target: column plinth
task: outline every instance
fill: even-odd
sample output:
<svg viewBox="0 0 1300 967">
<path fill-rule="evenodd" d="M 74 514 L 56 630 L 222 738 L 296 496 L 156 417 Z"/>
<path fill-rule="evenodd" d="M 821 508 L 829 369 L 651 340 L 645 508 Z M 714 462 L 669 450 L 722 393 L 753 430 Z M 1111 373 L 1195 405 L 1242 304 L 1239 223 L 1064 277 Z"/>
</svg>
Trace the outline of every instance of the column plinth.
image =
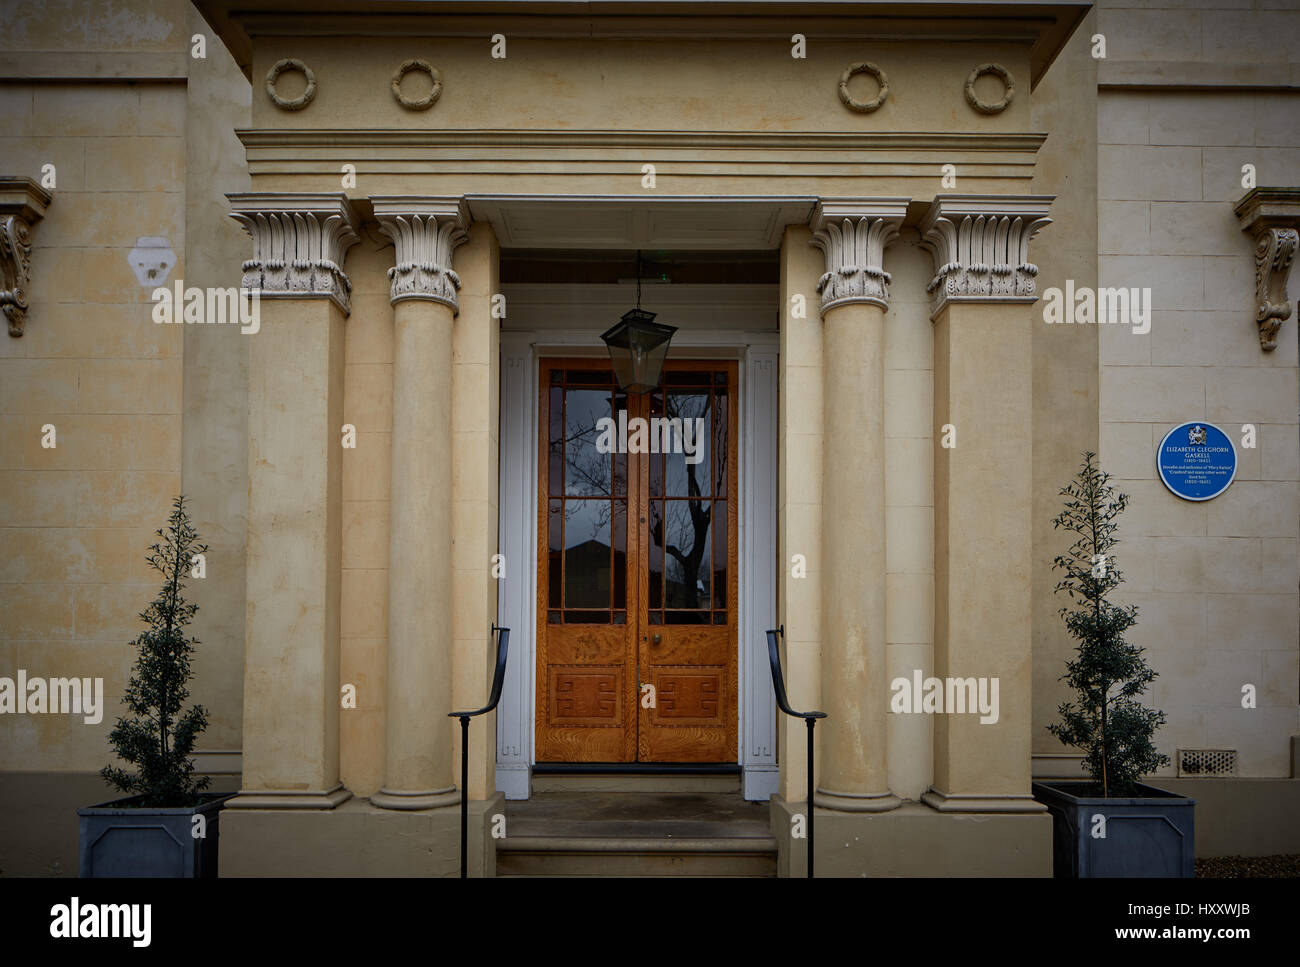
<svg viewBox="0 0 1300 967">
<path fill-rule="evenodd" d="M 884 247 L 895 237 L 906 211 L 907 199 L 826 199 L 817 204 L 812 242 L 826 254 L 826 271 L 819 282 L 824 343 L 823 486 L 822 693 L 827 719 L 818 730 L 822 740 L 822 761 L 815 805 L 838 810 L 874 812 L 891 810 L 902 803 L 888 788 L 886 753 L 888 696 L 886 661 L 885 451 L 884 440 L 884 314 L 887 306 L 889 276 L 882 267 Z"/>
<path fill-rule="evenodd" d="M 454 783 L 451 707 L 452 681 L 452 388 L 453 326 L 459 281 L 451 266 L 452 250 L 465 239 L 465 216 L 459 198 L 374 198 L 374 207 L 382 232 L 395 241 L 395 266 L 389 271 L 395 330 L 394 351 L 388 654 L 387 757 L 384 787 L 370 798 L 373 804 L 389 809 L 416 810 L 457 804 L 461 795 Z"/>
</svg>

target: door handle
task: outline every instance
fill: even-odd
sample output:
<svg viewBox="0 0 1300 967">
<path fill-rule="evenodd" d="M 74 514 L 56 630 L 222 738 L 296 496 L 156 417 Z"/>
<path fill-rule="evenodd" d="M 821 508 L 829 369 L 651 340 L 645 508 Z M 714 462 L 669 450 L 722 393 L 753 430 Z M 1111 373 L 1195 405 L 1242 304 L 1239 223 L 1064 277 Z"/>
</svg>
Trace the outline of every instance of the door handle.
<svg viewBox="0 0 1300 967">
<path fill-rule="evenodd" d="M 657 645 L 661 643 L 661 633 L 655 633 L 652 637 L 652 643 Z"/>
</svg>

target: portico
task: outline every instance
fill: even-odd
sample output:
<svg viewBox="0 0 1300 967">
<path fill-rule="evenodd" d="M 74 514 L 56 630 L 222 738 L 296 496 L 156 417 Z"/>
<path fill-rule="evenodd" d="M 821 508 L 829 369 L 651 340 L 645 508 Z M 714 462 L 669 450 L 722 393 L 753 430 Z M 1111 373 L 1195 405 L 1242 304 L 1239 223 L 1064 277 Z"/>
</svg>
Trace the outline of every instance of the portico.
<svg viewBox="0 0 1300 967">
<path fill-rule="evenodd" d="M 1050 826 L 1029 795 L 1030 530 L 1029 309 L 1036 296 L 1030 241 L 1047 222 L 1051 197 L 1031 194 L 1037 146 L 1024 95 L 991 124 L 975 111 L 929 134 L 907 108 L 865 131 L 842 101 L 796 83 L 799 123 L 764 132 L 760 104 L 708 115 L 708 131 L 663 127 L 615 131 L 614 115 L 542 122 L 498 102 L 473 107 L 472 81 L 482 72 L 467 38 L 439 42 L 443 97 L 428 114 L 370 96 L 369 73 L 409 53 L 401 37 L 382 35 L 348 59 L 326 32 L 291 45 L 320 80 L 320 104 L 289 113 L 274 99 L 257 102 L 244 140 L 255 191 L 230 196 L 232 212 L 251 234 L 266 338 L 251 342 L 249 567 L 245 707 L 245 781 L 223 824 L 223 869 L 251 873 L 337 823 L 349 862 L 366 862 L 374 837 L 401 826 L 420 837 L 452 836 L 460 797 L 471 800 L 477 869 L 490 873 L 495 844 L 487 830 L 503 798 L 529 799 L 537 763 L 698 763 L 740 771 L 738 796 L 770 804 L 784 870 L 801 861 L 789 817 L 802 811 L 803 741 L 774 710 L 762 631 L 783 623 L 791 701 L 829 712 L 820 736 L 816 808 L 857 847 L 831 857 L 827 871 L 851 869 L 865 851 L 969 839 L 962 816 L 1001 814 L 980 848 L 990 865 L 1012 845 L 1020 874 L 1050 870 Z M 626 496 L 615 489 L 573 491 L 538 454 L 574 451 L 572 420 L 605 355 L 597 335 L 632 304 L 625 264 L 635 251 L 661 266 L 644 304 L 678 329 L 668 359 L 694 376 L 663 399 L 705 399 L 709 440 L 714 488 L 688 498 L 697 541 L 709 533 L 712 569 L 687 581 L 655 570 L 655 511 L 689 507 L 636 470 Z M 891 680 L 916 674 L 999 679 L 1002 712 L 994 723 L 890 713 Z M 635 50 L 641 65 L 668 52 L 637 28 L 597 43 L 517 41 L 504 67 L 523 88 L 556 56 L 581 73 L 597 49 Z M 490 681 L 493 622 L 513 628 L 506 688 L 499 711 L 471 728 L 469 788 L 458 789 L 452 766 L 460 753 L 447 711 L 480 704 Z M 939 38 L 897 63 L 889 84 L 940 106 L 950 93 L 935 81 L 952 53 Z M 989 551 L 1008 555 L 997 607 L 976 596 Z M 281 36 L 253 34 L 252 72 L 270 70 L 288 53 Z M 1032 48 L 1003 42 L 998 54 L 1025 77 L 1040 69 Z M 604 78 L 615 97 L 631 97 L 640 75 L 625 65 Z M 939 192 L 938 170 L 954 159 L 964 193 Z M 726 92 L 725 68 L 702 60 L 703 83 Z M 854 43 L 823 40 L 817 57 L 846 59 Z M 666 708 L 641 705 L 644 682 L 673 697 Z M 339 708 L 335 682 L 357 685 L 358 708 Z M 351 164 L 358 178 L 342 193 L 333 174 Z M 672 112 L 672 82 L 648 112 Z M 609 417 L 642 413 L 619 396 Z M 613 518 L 583 516 L 598 496 Z M 945 423 L 957 427 L 956 449 L 939 439 Z M 307 835 L 294 807 L 314 810 Z M 325 100 L 327 85 L 356 98 Z"/>
</svg>

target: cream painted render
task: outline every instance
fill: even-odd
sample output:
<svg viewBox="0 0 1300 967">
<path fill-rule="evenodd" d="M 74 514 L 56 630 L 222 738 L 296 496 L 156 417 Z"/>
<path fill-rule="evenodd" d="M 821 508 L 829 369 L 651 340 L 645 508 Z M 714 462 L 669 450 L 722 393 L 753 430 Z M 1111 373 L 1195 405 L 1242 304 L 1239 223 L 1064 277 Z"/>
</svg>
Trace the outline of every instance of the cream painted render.
<svg viewBox="0 0 1300 967">
<path fill-rule="evenodd" d="M 1296 45 L 1259 39 L 1300 36 L 1300 12 L 1058 3 L 952 3 L 948 21 L 919 18 L 914 4 L 765 4 L 692 22 L 682 5 L 649 5 L 629 22 L 598 2 L 574 17 L 545 2 L 530 22 L 454 4 L 299 8 L 135 0 L 73 27 L 46 13 L 5 10 L 0 175 L 58 178 L 34 237 L 27 325 L 0 353 L 0 671 L 105 677 L 110 723 L 129 668 L 136 613 L 154 593 L 143 554 L 182 486 L 214 551 L 193 593 L 201 608 L 194 697 L 213 711 L 201 763 L 243 790 L 223 823 L 223 869 L 255 874 L 327 840 L 344 844 L 320 872 L 409 870 L 383 838 L 413 835 L 450 849 L 456 801 L 466 792 L 480 817 L 498 788 L 528 789 L 528 714 L 500 712 L 472 728 L 469 789 L 457 789 L 458 742 L 445 712 L 482 703 L 491 676 L 491 622 L 529 599 L 490 575 L 494 552 L 528 554 L 536 534 L 515 524 L 507 446 L 532 446 L 532 415 L 502 385 L 548 346 L 591 345 L 623 293 L 500 284 L 503 249 L 764 248 L 779 253 L 779 277 L 735 314 L 699 312 L 665 294 L 683 320 L 677 353 L 730 353 L 775 370 L 769 453 L 775 484 L 768 554 L 776 600 L 751 602 L 750 639 L 764 611 L 784 626 L 791 702 L 831 713 L 817 752 L 818 804 L 862 842 L 827 868 L 848 873 L 893 842 L 902 872 L 1050 872 L 1050 827 L 1029 794 L 1029 776 L 1075 774 L 1078 760 L 1049 735 L 1070 647 L 1052 593 L 1056 492 L 1091 448 L 1133 496 L 1119 558 L 1158 680 L 1151 700 L 1169 714 L 1160 749 L 1235 748 L 1240 777 L 1293 777 L 1300 663 L 1300 462 L 1296 317 L 1282 321 L 1276 350 L 1262 350 L 1255 326 L 1255 242 L 1232 213 L 1249 163 L 1260 186 L 1300 185 Z M 129 256 L 145 237 L 167 238 L 185 285 L 229 286 L 254 275 L 263 289 L 262 328 L 155 326 Z M 1207 505 L 1179 502 L 1154 476 L 1153 449 L 1167 428 L 1188 418 L 1259 428 L 1232 489 Z M 15 801 L 33 773 L 86 774 L 105 764 L 107 731 L 52 717 L 0 718 L 0 774 Z M 774 823 L 803 800 L 803 726 L 769 717 L 759 676 L 740 726 L 748 788 L 778 794 Z M 1036 295 L 1070 279 L 1078 286 L 1151 286 L 1156 311 L 1147 337 L 1113 326 L 1045 326 Z M 1000 719 L 888 715 L 888 681 L 912 674 L 998 676 Z M 867 59 L 887 73 L 889 98 L 873 113 L 853 112 L 838 95 L 842 72 Z M 436 65 L 443 88 L 428 110 L 409 110 L 392 94 L 393 71 L 411 57 Z M 963 94 L 971 70 L 991 62 L 1011 72 L 1016 94 L 1002 113 L 983 114 Z M 286 57 L 310 67 L 317 87 L 308 105 L 286 111 L 267 93 L 266 76 Z M 979 240 L 1020 219 L 1003 287 L 985 286 Z M 959 867 L 909 845 L 964 842 Z M 968 817 L 993 815 L 985 846 L 972 846 Z M 273 85 L 281 101 L 306 90 L 292 69 Z M 1258 709 L 1240 708 L 1243 682 L 1258 683 Z M 40 448 L 43 424 L 58 425 L 59 449 Z M 981 77 L 976 99 L 997 100 L 999 82 Z M 356 685 L 357 708 L 339 709 L 341 684 Z M 36 870 L 61 846 L 20 854 Z M 508 36 L 508 56 L 491 58 L 491 34 Z M 806 59 L 790 57 L 792 33 L 808 38 Z M 343 423 L 356 427 L 356 449 L 338 444 Z M 940 445 L 944 424 L 957 426 L 958 448 Z M 783 863 L 798 868 L 798 843 L 784 842 Z M 191 57 L 193 34 L 207 37 L 207 58 Z M 1107 36 L 1107 59 L 1091 56 L 1096 33 Z"/>
</svg>

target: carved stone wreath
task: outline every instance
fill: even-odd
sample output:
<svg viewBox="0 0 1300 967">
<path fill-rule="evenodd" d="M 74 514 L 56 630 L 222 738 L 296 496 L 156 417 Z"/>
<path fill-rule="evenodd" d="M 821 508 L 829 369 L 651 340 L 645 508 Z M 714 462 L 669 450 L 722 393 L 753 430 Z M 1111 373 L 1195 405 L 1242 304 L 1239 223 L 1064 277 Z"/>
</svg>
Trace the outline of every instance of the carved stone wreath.
<svg viewBox="0 0 1300 967">
<path fill-rule="evenodd" d="M 416 111 L 423 111 L 432 106 L 441 94 L 442 84 L 440 71 L 425 61 L 418 59 L 409 59 L 402 63 L 392 77 L 391 87 L 394 98 L 405 108 Z M 419 70 L 428 74 L 432 82 L 432 88 L 425 97 L 418 99 L 407 98 L 401 91 L 401 82 L 411 70 Z"/>
<path fill-rule="evenodd" d="M 998 114 L 1005 110 L 1013 100 L 1015 92 L 1014 80 L 1010 71 L 1001 65 L 993 63 L 986 63 L 977 67 L 968 75 L 964 88 L 965 98 L 974 109 L 985 114 Z M 976 94 L 974 86 L 978 78 L 987 74 L 993 74 L 1000 78 L 1006 88 L 1000 101 L 990 102 L 981 101 Z"/>
<path fill-rule="evenodd" d="M 273 103 L 278 107 L 287 111 L 295 111 L 303 109 L 314 99 L 317 88 L 316 75 L 302 60 L 294 58 L 285 58 L 276 62 L 268 73 L 266 79 L 266 90 Z M 287 99 L 279 95 L 276 89 L 277 78 L 286 70 L 297 70 L 305 76 L 307 83 L 305 91 L 297 98 Z"/>
<path fill-rule="evenodd" d="M 889 84 L 885 72 L 876 64 L 869 62 L 860 62 L 850 66 L 841 75 L 838 86 L 839 98 L 849 109 L 861 113 L 869 113 L 878 109 L 887 99 L 889 92 Z M 875 97 L 867 101 L 858 101 L 851 96 L 848 89 L 849 82 L 854 75 L 868 73 L 878 82 L 879 90 Z"/>
</svg>

